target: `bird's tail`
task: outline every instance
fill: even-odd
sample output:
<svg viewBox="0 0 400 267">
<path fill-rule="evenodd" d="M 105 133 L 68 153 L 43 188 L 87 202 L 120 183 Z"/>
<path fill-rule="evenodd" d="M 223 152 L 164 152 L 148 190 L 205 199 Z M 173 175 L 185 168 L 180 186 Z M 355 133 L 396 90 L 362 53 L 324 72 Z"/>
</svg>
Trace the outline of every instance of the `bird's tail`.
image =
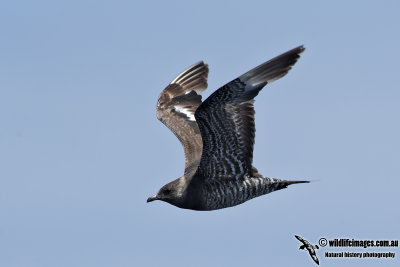
<svg viewBox="0 0 400 267">
<path fill-rule="evenodd" d="M 275 190 L 278 190 L 286 188 L 290 185 L 293 184 L 305 183 L 309 183 L 311 181 L 303 180 L 287 180 L 275 179 L 275 180 L 277 184 L 277 189 Z"/>
</svg>

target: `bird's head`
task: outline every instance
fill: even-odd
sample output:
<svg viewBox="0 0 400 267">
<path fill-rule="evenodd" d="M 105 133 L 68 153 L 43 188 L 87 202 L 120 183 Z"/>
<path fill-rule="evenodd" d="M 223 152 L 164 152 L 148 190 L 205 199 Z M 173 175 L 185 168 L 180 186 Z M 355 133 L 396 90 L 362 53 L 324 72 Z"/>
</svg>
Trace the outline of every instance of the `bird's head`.
<svg viewBox="0 0 400 267">
<path fill-rule="evenodd" d="M 152 196 L 147 199 L 147 202 L 151 202 L 155 200 L 159 200 L 164 201 L 176 206 L 180 207 L 183 203 L 184 202 L 186 193 L 185 192 L 186 185 L 185 182 L 184 177 L 181 177 L 165 185 L 160 189 L 156 195 Z"/>
</svg>

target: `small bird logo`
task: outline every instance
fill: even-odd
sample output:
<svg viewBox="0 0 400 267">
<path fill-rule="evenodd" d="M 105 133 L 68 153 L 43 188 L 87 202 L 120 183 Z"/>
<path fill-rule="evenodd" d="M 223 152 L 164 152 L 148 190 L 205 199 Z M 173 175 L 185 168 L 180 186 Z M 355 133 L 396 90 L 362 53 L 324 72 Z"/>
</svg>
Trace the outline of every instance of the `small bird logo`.
<svg viewBox="0 0 400 267">
<path fill-rule="evenodd" d="M 311 257 L 317 265 L 319 265 L 319 261 L 317 256 L 316 255 L 315 249 L 319 249 L 318 245 L 312 245 L 306 240 L 297 235 L 294 236 L 300 241 L 304 244 L 300 246 L 299 249 L 303 249 L 303 250 L 307 249 Z"/>
</svg>

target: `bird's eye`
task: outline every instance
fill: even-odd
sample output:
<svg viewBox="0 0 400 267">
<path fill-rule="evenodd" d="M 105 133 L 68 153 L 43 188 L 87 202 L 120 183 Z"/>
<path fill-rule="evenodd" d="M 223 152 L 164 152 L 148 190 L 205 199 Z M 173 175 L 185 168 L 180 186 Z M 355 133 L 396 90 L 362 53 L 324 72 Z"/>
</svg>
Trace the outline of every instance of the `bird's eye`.
<svg viewBox="0 0 400 267">
<path fill-rule="evenodd" d="M 167 195 L 171 193 L 171 190 L 170 189 L 166 189 L 162 192 L 166 195 Z"/>
</svg>

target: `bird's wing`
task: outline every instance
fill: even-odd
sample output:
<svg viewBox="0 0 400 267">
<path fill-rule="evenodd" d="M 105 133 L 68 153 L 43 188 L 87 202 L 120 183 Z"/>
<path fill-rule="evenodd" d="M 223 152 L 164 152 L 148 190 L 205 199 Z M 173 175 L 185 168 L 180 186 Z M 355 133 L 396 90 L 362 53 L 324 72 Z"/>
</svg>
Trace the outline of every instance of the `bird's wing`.
<svg viewBox="0 0 400 267">
<path fill-rule="evenodd" d="M 194 114 L 199 127 L 203 143 L 203 148 L 199 167 L 195 176 L 205 179 L 237 179 L 241 177 L 253 175 L 252 161 L 255 131 L 253 99 L 266 84 L 286 75 L 291 68 L 296 63 L 300 53 L 304 51 L 304 47 L 300 46 L 266 62 L 251 70 L 225 85 L 217 90 L 200 105 Z"/>
<path fill-rule="evenodd" d="M 198 126 L 194 116 L 195 111 L 202 102 L 200 93 L 207 88 L 208 66 L 202 62 L 200 62 L 188 68 L 176 77 L 162 92 L 159 97 L 156 110 L 157 118 L 162 122 L 175 134 L 182 144 L 184 148 L 185 158 L 185 175 L 196 170 L 201 156 L 202 146 L 202 140 Z"/>
<path fill-rule="evenodd" d="M 308 241 L 304 239 L 299 236 L 295 235 L 295 237 L 305 245 L 306 245 L 306 246 L 308 250 L 308 247 L 314 248 L 313 247 Z"/>
<path fill-rule="evenodd" d="M 315 250 L 309 250 L 309 253 L 312 258 L 317 265 L 319 265 L 319 260 L 317 256 L 316 255 Z"/>
<path fill-rule="evenodd" d="M 295 235 L 296 239 L 297 239 L 304 244 L 307 244 L 304 242 L 308 242 L 299 236 L 297 235 Z"/>
</svg>

